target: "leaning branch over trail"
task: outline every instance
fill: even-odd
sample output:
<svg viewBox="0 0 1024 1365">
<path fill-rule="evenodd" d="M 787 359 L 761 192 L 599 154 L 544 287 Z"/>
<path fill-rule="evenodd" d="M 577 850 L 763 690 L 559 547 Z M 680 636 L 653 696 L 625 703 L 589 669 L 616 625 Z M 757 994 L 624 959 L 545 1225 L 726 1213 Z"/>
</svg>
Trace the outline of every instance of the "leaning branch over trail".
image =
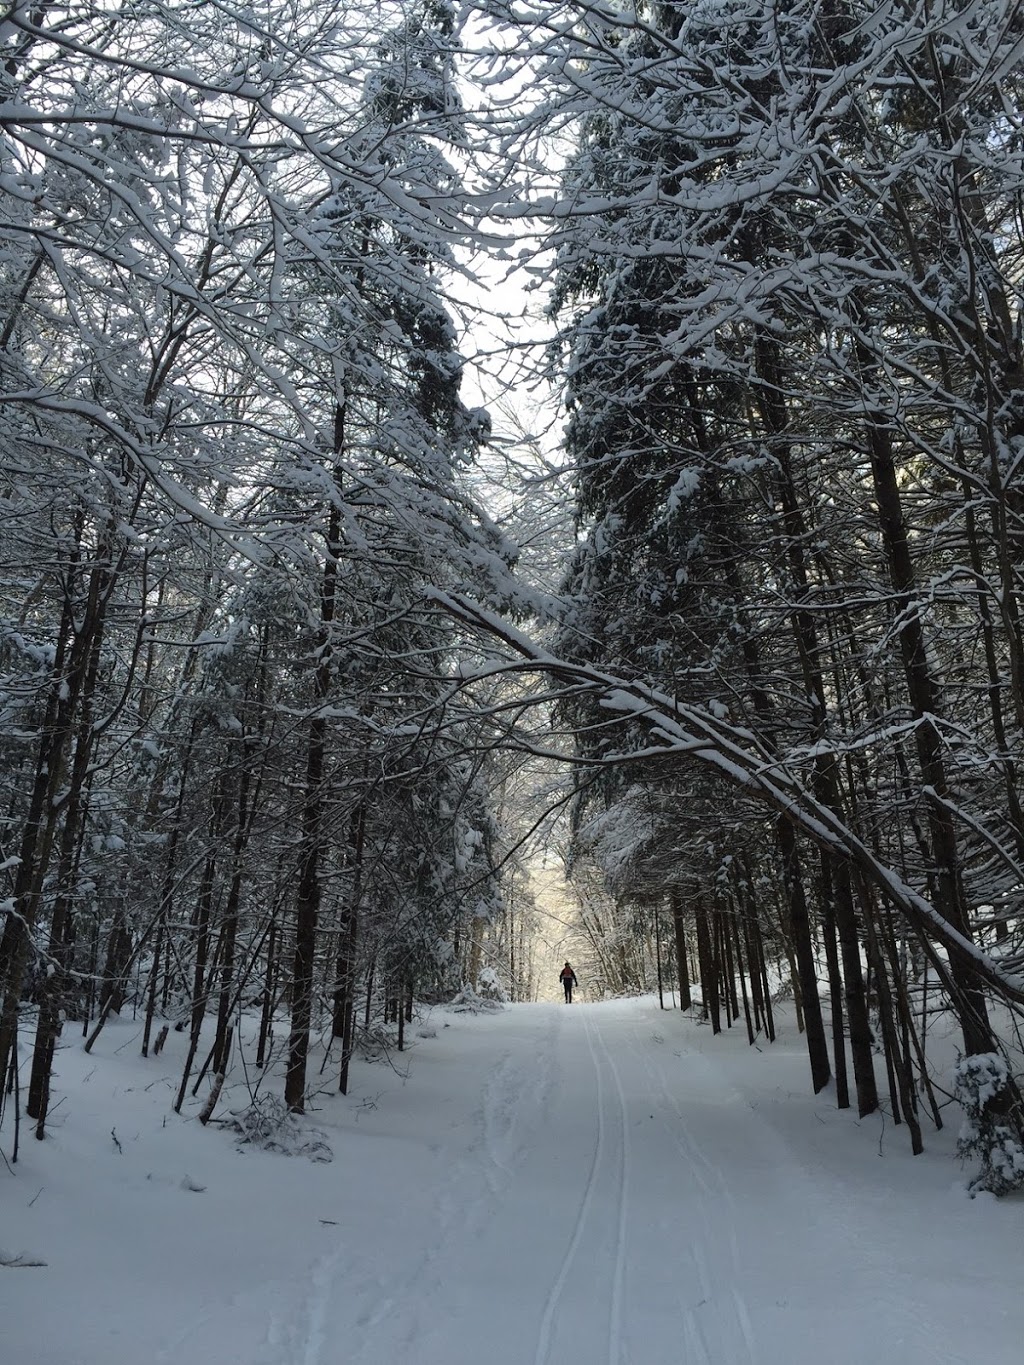
<svg viewBox="0 0 1024 1365">
<path fill-rule="evenodd" d="M 876 856 L 836 814 L 820 802 L 778 756 L 767 752 L 753 732 L 632 679 L 626 679 L 552 655 L 505 619 L 465 597 L 433 589 L 428 595 L 439 607 L 470 628 L 496 639 L 547 676 L 591 690 L 609 712 L 633 716 L 647 725 L 655 745 L 647 753 L 673 754 L 703 763 L 760 803 L 773 807 L 815 843 L 856 866 L 921 932 L 971 960 L 975 970 L 1004 1000 L 1024 1005 L 1024 983 L 951 925 L 930 902 Z M 627 752 L 618 756 L 625 762 L 637 756 Z"/>
</svg>

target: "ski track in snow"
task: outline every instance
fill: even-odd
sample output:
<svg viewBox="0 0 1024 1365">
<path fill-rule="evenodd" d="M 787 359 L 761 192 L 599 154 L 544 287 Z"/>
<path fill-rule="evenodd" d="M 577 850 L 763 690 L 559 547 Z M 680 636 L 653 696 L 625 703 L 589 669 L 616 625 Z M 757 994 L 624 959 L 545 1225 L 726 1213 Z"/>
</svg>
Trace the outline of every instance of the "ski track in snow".
<svg viewBox="0 0 1024 1365">
<path fill-rule="evenodd" d="M 621 1077 L 596 1015 L 581 1010 L 571 1020 L 581 1019 L 594 1074 L 595 1139 L 592 1157 L 569 1241 L 545 1301 L 533 1365 L 548 1365 L 552 1355 L 553 1326 L 567 1282 L 575 1272 L 596 1198 L 615 1208 L 614 1245 L 610 1255 L 597 1255 L 598 1278 L 608 1280 L 608 1317 L 607 1344 L 609 1365 L 628 1365 L 624 1336 L 624 1308 L 627 1262 L 627 1234 L 630 1205 L 630 1174 L 631 1152 L 628 1112 Z M 615 1102 L 615 1117 L 610 1121 L 607 1114 L 609 1087 L 606 1080 L 610 1074 Z M 609 1183 L 601 1184 L 602 1167 Z"/>
<path fill-rule="evenodd" d="M 356 1261 L 345 1242 L 337 1241 L 333 1247 L 319 1256 L 300 1278 L 283 1285 L 263 1286 L 264 1305 L 267 1295 L 280 1299 L 284 1305 L 282 1310 L 264 1308 L 266 1319 L 263 1350 L 256 1355 L 257 1365 L 322 1365 L 331 1360 L 331 1319 L 337 1300 L 362 1280 Z"/>
<path fill-rule="evenodd" d="M 488 1077 L 483 1093 L 480 1122 L 483 1148 L 487 1158 L 484 1175 L 490 1193 L 496 1197 L 511 1177 L 516 1158 L 521 1150 L 521 1128 L 517 1121 L 520 1108 L 524 1071 L 521 1057 L 517 1063 L 515 1050 L 507 1049 L 498 1064 Z"/>
<path fill-rule="evenodd" d="M 618 1104 L 620 1140 L 620 1156 L 618 1172 L 618 1212 L 609 1327 L 609 1365 L 623 1365 L 623 1304 L 626 1261 L 626 1234 L 630 1195 L 630 1137 L 626 1103 L 620 1074 L 602 1034 L 599 1023 L 595 1020 L 593 1031 L 597 1036 L 603 1054 L 613 1078 Z"/>
<path fill-rule="evenodd" d="M 312 1282 L 306 1303 L 306 1325 L 303 1335 L 301 1362 L 305 1365 L 320 1365 L 322 1351 L 326 1342 L 325 1328 L 330 1302 L 333 1296 L 336 1272 L 343 1254 L 342 1249 L 338 1248 L 318 1259 L 312 1277 Z"/>
<path fill-rule="evenodd" d="M 716 1297 L 704 1250 L 705 1243 L 712 1245 L 724 1226 L 728 1248 L 731 1302 L 727 1310 L 739 1327 L 739 1341 L 745 1359 L 752 1364 L 756 1359 L 754 1338 L 746 1305 L 736 1283 L 741 1277 L 738 1230 L 740 1218 L 729 1184 L 720 1167 L 712 1161 L 691 1133 L 684 1109 L 670 1090 L 664 1071 L 652 1064 L 647 1051 L 640 1043 L 640 1026 L 634 1022 L 631 1029 L 630 1049 L 651 1082 L 650 1094 L 671 1142 L 679 1152 L 694 1183 L 696 1197 L 689 1210 L 689 1217 L 699 1219 L 704 1235 L 689 1238 L 689 1249 L 696 1269 L 701 1295 L 698 1305 L 687 1309 L 686 1326 L 693 1350 L 711 1365 L 713 1361 L 697 1309 L 714 1302 L 720 1311 L 726 1306 Z M 740 1356 L 730 1356 L 730 1365 L 739 1365 Z M 653 1035 L 659 1044 L 664 1042 L 659 1035 Z"/>
<path fill-rule="evenodd" d="M 557 1035 L 553 1027 L 546 1031 L 539 1051 L 529 1052 L 523 1047 L 505 1049 L 496 1064 L 489 1068 L 481 1093 L 481 1103 L 473 1115 L 474 1133 L 463 1154 L 454 1161 L 436 1198 L 432 1225 L 436 1230 L 430 1244 L 416 1256 L 410 1269 L 361 1293 L 365 1303 L 355 1320 L 355 1340 L 351 1342 L 349 1359 L 355 1365 L 382 1365 L 386 1361 L 416 1361 L 416 1346 L 425 1331 L 421 1301 L 432 1297 L 440 1282 L 438 1268 L 452 1248 L 466 1239 L 478 1235 L 492 1219 L 493 1207 L 514 1178 L 515 1168 L 527 1149 L 530 1128 L 543 1111 Z"/>
<path fill-rule="evenodd" d="M 332 1358 L 327 1349 L 337 1338 L 327 1325 L 341 1304 L 356 1305 L 344 1334 L 349 1344 L 345 1357 L 355 1365 L 380 1365 L 389 1360 L 416 1361 L 416 1343 L 423 1331 L 419 1302 L 435 1268 L 450 1246 L 487 1218 L 488 1207 L 510 1180 L 525 1143 L 524 1114 L 542 1109 L 554 1045 L 554 1030 L 550 1031 L 546 1047 L 526 1057 L 522 1049 L 507 1048 L 489 1071 L 481 1093 L 481 1104 L 473 1116 L 474 1133 L 463 1155 L 455 1161 L 436 1194 L 431 1225 L 436 1231 L 430 1242 L 418 1250 L 411 1263 L 389 1278 L 368 1276 L 357 1255 L 341 1244 L 318 1258 L 307 1272 L 308 1286 L 284 1312 L 269 1314 L 265 1334 L 267 1353 L 259 1365 L 321 1365 Z"/>
<path fill-rule="evenodd" d="M 590 1167 L 571 1236 L 556 1276 L 548 1292 L 541 1318 L 538 1341 L 534 1358 L 535 1365 L 547 1365 L 550 1354 L 553 1321 L 569 1274 L 577 1255 L 597 1185 L 597 1176 L 603 1155 L 605 1140 L 604 1089 L 602 1074 L 594 1048 L 590 1029 L 584 1015 L 584 1023 L 596 1080 L 596 1137 Z"/>
<path fill-rule="evenodd" d="M 653 1059 L 649 1044 L 662 1045 L 665 1040 L 634 1020 L 629 1047 L 648 1078 L 665 1127 L 695 1185 L 695 1197 L 687 1206 L 687 1220 L 699 1222 L 700 1234 L 689 1239 L 701 1289 L 701 1302 L 686 1309 L 687 1364 L 696 1359 L 704 1365 L 757 1365 L 789 1358 L 755 1331 L 746 1297 L 740 1288 L 750 1277 L 751 1268 L 741 1256 L 740 1240 L 748 1213 L 741 1213 L 729 1179 L 744 1175 L 743 1170 L 729 1172 L 713 1159 L 695 1135 L 690 1117 L 670 1086 L 664 1071 Z M 744 1110 L 744 1131 L 751 1145 L 778 1157 L 772 1171 L 785 1191 L 783 1207 L 801 1210 L 801 1262 L 805 1262 L 817 1243 L 823 1263 L 832 1255 L 836 1227 L 842 1227 L 845 1240 L 856 1249 L 853 1264 L 872 1286 L 872 1314 L 888 1321 L 891 1338 L 925 1344 L 929 1365 L 968 1365 L 968 1358 L 937 1337 L 928 1314 L 899 1289 L 906 1280 L 905 1269 L 879 1236 L 879 1226 L 861 1211 L 853 1189 L 847 1202 L 837 1190 L 813 1181 L 776 1136 L 745 1104 L 726 1079 L 714 1078 L 712 1085 Z M 709 1265 L 705 1249 L 724 1242 L 728 1259 L 716 1269 Z M 702 1054 L 676 1054 L 704 1074 L 710 1063 Z M 708 1075 L 701 1074 L 701 1092 L 713 1094 Z M 906 1359 L 903 1351 L 885 1358 L 885 1365 Z"/>
</svg>

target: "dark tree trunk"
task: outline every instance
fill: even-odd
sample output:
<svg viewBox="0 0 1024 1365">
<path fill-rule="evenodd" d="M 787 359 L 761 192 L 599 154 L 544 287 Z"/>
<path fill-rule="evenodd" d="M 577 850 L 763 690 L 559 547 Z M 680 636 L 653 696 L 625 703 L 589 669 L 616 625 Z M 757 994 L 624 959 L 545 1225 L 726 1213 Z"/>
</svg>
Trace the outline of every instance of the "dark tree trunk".
<svg viewBox="0 0 1024 1365">
<path fill-rule="evenodd" d="M 800 991 L 814 1093 L 818 1093 L 828 1084 L 831 1074 L 817 979 L 802 873 L 795 834 L 788 820 L 783 817 L 777 821 L 777 832 L 783 867 L 783 877 L 786 893 L 789 927 L 799 973 Z"/>
<path fill-rule="evenodd" d="M 220 984 L 213 1064 L 214 1073 L 226 1073 L 228 1066 L 231 1003 L 234 986 L 236 953 L 244 870 L 244 855 L 248 840 L 250 825 L 250 806 L 249 797 L 253 774 L 250 756 L 246 751 L 242 756 L 242 767 L 239 777 L 235 831 L 232 843 L 232 873 L 221 924 L 220 961 Z"/>
<path fill-rule="evenodd" d="M 73 600 L 65 595 L 56 642 L 50 685 L 42 723 L 31 794 L 23 823 L 11 900 L 14 913 L 7 913 L 0 941 L 0 1077 L 8 1074 L 29 953 L 31 933 L 36 923 L 43 883 L 49 867 L 58 819 L 58 795 L 63 784 L 82 670 L 77 654 L 82 637 L 76 634 Z"/>
<path fill-rule="evenodd" d="M 654 923 L 655 933 L 656 965 L 657 983 L 660 1009 L 664 1009 L 664 990 L 662 966 L 660 926 L 660 913 L 658 907 L 655 907 Z"/>
<path fill-rule="evenodd" d="M 261 1068 L 265 1065 L 270 1037 L 275 1000 L 277 965 L 277 925 L 276 910 L 270 922 L 266 957 L 263 992 L 261 1004 L 261 1019 L 256 1061 L 256 1066 Z"/>
<path fill-rule="evenodd" d="M 748 1041 L 750 1045 L 754 1044 L 756 1034 L 751 1009 L 746 972 L 743 957 L 740 926 L 738 921 L 735 926 L 734 940 L 736 963 L 742 997 L 742 1004 L 748 1035 Z"/>
<path fill-rule="evenodd" d="M 147 992 L 147 1000 L 141 1054 L 144 1058 L 148 1057 L 153 1023 L 156 1011 L 160 965 L 164 954 L 164 941 L 167 933 L 166 924 L 161 920 L 156 937 Z"/>
<path fill-rule="evenodd" d="M 849 1037 L 859 1115 L 862 1117 L 878 1109 L 878 1099 L 872 1052 L 873 1040 L 868 1010 L 867 994 L 861 962 L 860 942 L 848 863 L 837 859 L 832 867 L 836 923 L 841 950 L 845 1000 L 849 1032 Z"/>
<path fill-rule="evenodd" d="M 708 917 L 702 896 L 694 901 L 694 914 L 703 1005 L 703 1017 L 711 1021 L 713 1033 L 718 1034 L 721 1030 L 719 995 L 719 983 L 717 965 L 714 959 Z"/>
<path fill-rule="evenodd" d="M 324 722 L 318 717 L 311 722 L 306 778 L 306 799 L 303 817 L 303 840 L 296 902 L 294 951 L 291 978 L 292 986 L 291 1021 L 284 1100 L 291 1111 L 303 1114 L 305 1107 L 305 1084 L 313 1001 L 315 951 L 320 899 L 319 868 L 322 786 L 324 759 Z"/>
<path fill-rule="evenodd" d="M 304 1112 L 306 1071 L 312 1014 L 316 941 L 320 903 L 320 863 L 324 838 L 323 806 L 328 731 L 326 717 L 318 710 L 310 721 L 302 821 L 301 853 L 296 908 L 291 1007 L 292 1011 L 284 1100 L 293 1112 Z M 341 549 L 341 460 L 346 444 L 346 407 L 343 401 L 335 407 L 333 449 L 335 460 L 334 478 L 336 497 L 329 510 L 320 603 L 320 622 L 317 665 L 315 677 L 315 696 L 318 706 L 328 702 L 334 673 L 332 639 L 337 603 L 339 557 Z"/>
<path fill-rule="evenodd" d="M 350 1061 L 354 1049 L 355 1027 L 355 993 L 357 974 L 356 956 L 360 905 L 362 894 L 363 862 L 366 830 L 366 799 L 361 799 L 354 810 L 349 823 L 349 862 L 351 869 L 350 899 L 346 921 L 342 927 L 344 960 L 339 957 L 338 972 L 339 988 L 343 994 L 342 1021 L 342 1056 L 339 1074 L 339 1092 L 347 1095 Z"/>
<path fill-rule="evenodd" d="M 964 938 L 971 939 L 971 929 L 963 886 L 953 817 L 948 805 L 950 794 L 936 718 L 942 716 L 941 696 L 929 664 L 924 626 L 917 598 L 917 583 L 894 458 L 891 432 L 883 414 L 870 414 L 866 428 L 878 520 L 895 595 L 892 611 L 899 622 L 899 640 L 909 700 L 916 723 L 914 733 L 922 784 L 928 796 L 928 820 L 937 910 Z M 984 992 L 970 955 L 951 944 L 948 949 L 951 975 L 957 987 L 956 1006 L 967 1054 L 997 1051 L 989 1019 Z M 871 356 L 862 353 L 861 361 L 869 371 L 874 368 Z"/>
<path fill-rule="evenodd" d="M 687 957 L 685 933 L 685 924 L 682 887 L 675 885 L 670 889 L 670 897 L 674 934 L 676 961 L 680 1000 L 680 1009 L 690 1009 L 692 1002 Z"/>
<path fill-rule="evenodd" d="M 831 863 L 827 855 L 822 854 L 822 933 L 828 968 L 833 1046 L 833 1056 L 837 1103 L 837 1108 L 844 1109 L 850 1106 L 844 1020 L 843 985 L 836 932 L 833 881 L 831 873 Z"/>
<path fill-rule="evenodd" d="M 728 909 L 724 908 L 719 910 L 720 936 L 726 995 L 730 1027 L 739 1017 L 740 1010 L 736 984 L 736 964 L 734 958 L 732 938 L 732 915 Z"/>
</svg>

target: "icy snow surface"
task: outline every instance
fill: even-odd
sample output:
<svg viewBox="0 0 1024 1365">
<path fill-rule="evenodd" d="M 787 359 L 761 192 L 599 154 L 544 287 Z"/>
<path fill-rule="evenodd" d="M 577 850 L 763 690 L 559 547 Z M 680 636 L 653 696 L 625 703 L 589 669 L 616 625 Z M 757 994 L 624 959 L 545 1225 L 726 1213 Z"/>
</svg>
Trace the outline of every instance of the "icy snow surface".
<svg viewBox="0 0 1024 1365">
<path fill-rule="evenodd" d="M 46 1265 L 0 1268 L 0 1360 L 5 1365 L 543 1365 L 967 1365 L 1017 1365 L 1024 1357 L 1024 1200 L 969 1199 L 952 1152 L 958 1115 L 913 1159 L 902 1127 L 835 1111 L 830 1094 L 811 1097 L 800 1042 L 790 1025 L 777 1045 L 751 1049 L 738 1028 L 722 1036 L 650 1001 L 512 1006 L 486 1016 L 435 1011 L 410 1030 L 412 1049 L 394 1062 L 358 1063 L 348 1099 L 324 1091 L 307 1118 L 335 1151 L 330 1164 L 238 1147 L 230 1131 L 171 1113 L 179 1052 L 142 1061 L 132 1023 L 110 1024 L 90 1058 L 71 1040 L 58 1057 L 53 1137 L 38 1144 L 23 1127 L 21 1159 L 13 1175 L 0 1166 L 0 1252 Z M 240 1083 L 224 1095 L 219 1118 L 247 1099 Z"/>
</svg>

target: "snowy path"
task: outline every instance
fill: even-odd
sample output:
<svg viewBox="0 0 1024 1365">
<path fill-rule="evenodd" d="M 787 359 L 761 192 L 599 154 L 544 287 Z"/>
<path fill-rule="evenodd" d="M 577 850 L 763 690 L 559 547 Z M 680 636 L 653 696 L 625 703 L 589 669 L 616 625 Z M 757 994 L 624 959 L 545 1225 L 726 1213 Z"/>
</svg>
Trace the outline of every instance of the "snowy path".
<svg viewBox="0 0 1024 1365">
<path fill-rule="evenodd" d="M 366 1322 L 336 1309 L 337 1339 L 356 1347 L 347 1358 L 365 1365 L 412 1360 L 419 1365 L 538 1365 L 573 1359 L 610 1365 L 681 1361 L 693 1365 L 788 1365 L 795 1360 L 842 1362 L 883 1359 L 923 1365 L 968 1360 L 944 1346 L 930 1315 L 949 1311 L 948 1286 L 918 1300 L 905 1292 L 915 1268 L 900 1266 L 836 1193 L 814 1187 L 780 1140 L 700 1054 L 670 1049 L 635 1007 L 585 1006 L 518 1011 L 482 1025 L 483 1034 L 513 1045 L 485 1080 L 471 1139 L 451 1143 L 444 1192 L 397 1290 L 386 1266 L 378 1271 L 383 1303 Z M 404 1261 L 402 1224 L 396 1222 L 395 1258 Z"/>
<path fill-rule="evenodd" d="M 44 1304 L 20 1303 L 25 1322 L 8 1365 L 412 1365 L 547 1365 L 568 1360 L 607 1365 L 960 1365 L 977 1360 L 1012 1365 L 1023 1358 L 1021 1201 L 966 1200 L 947 1155 L 910 1159 L 902 1137 L 882 1136 L 808 1098 L 798 1046 L 756 1059 L 738 1036 L 722 1039 L 646 1002 L 512 1007 L 492 1017 L 437 1016 L 438 1037 L 418 1043 L 407 1082 L 380 1067 L 359 1069 L 364 1102 L 330 1101 L 316 1121 L 329 1131 L 337 1159 L 329 1166 L 233 1152 L 222 1135 L 178 1127 L 190 1174 L 209 1182 L 208 1192 L 154 1200 L 139 1178 L 136 1227 L 100 1181 L 82 1218 L 114 1217 L 128 1270 L 100 1235 L 96 1264 L 68 1275 L 68 1333 L 39 1324 Z M 44 1229 L 59 1233 L 59 1216 L 20 1217 L 28 1250 L 47 1251 L 48 1269 L 0 1272 L 0 1298 L 16 1272 L 33 1295 L 64 1281 Z M 175 1160 L 174 1135 L 162 1137 L 164 1161 Z M 135 1169 L 108 1159 L 111 1172 Z"/>
</svg>

